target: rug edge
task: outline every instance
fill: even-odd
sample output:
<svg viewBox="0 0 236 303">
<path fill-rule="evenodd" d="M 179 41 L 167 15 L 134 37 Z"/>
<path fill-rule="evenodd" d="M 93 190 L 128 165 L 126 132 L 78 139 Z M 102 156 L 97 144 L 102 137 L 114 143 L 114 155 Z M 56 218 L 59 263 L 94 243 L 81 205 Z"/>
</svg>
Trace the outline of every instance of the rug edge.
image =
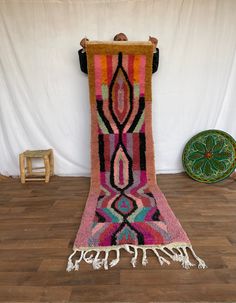
<svg viewBox="0 0 236 303">
<path fill-rule="evenodd" d="M 106 270 L 118 264 L 120 260 L 120 249 L 124 249 L 129 253 L 134 255 L 131 259 L 131 263 L 133 267 L 136 267 L 138 254 L 138 249 L 141 250 L 142 256 L 142 265 L 146 266 L 148 262 L 146 251 L 148 250 L 152 250 L 157 258 L 161 266 L 165 263 L 170 266 L 170 262 L 166 257 L 175 262 L 180 262 L 183 268 L 188 269 L 197 265 L 190 261 L 189 256 L 187 249 L 190 251 L 192 256 L 197 262 L 198 269 L 206 269 L 207 267 L 206 263 L 202 259 L 197 256 L 190 243 L 176 242 L 163 245 L 137 245 L 127 244 L 115 246 L 93 247 L 73 247 L 73 253 L 68 257 L 67 271 L 69 272 L 75 270 L 75 271 L 79 270 L 79 265 L 82 260 L 89 264 L 92 264 L 93 269 L 98 269 L 102 267 Z M 108 263 L 109 251 L 116 251 L 116 258 L 109 262 Z M 99 258 L 100 252 L 105 252 L 104 258 Z M 72 260 L 79 251 L 80 255 L 78 259 Z M 96 252 L 95 257 L 92 253 L 87 258 L 86 254 L 91 252 Z M 162 256 L 158 253 L 162 253 Z M 166 256 L 163 257 L 163 253 Z"/>
</svg>

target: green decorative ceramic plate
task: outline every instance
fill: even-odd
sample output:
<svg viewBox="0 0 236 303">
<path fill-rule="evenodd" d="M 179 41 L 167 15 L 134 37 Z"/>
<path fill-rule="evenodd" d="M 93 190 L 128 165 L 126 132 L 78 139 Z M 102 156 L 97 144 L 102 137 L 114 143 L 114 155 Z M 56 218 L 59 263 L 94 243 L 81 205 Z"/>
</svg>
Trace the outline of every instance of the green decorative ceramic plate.
<svg viewBox="0 0 236 303">
<path fill-rule="evenodd" d="M 222 131 L 218 130 L 207 130 L 197 134 L 188 141 L 184 149 L 182 157 L 183 165 L 187 174 L 192 178 L 200 182 L 208 183 L 212 183 L 220 181 L 224 179 L 230 175 L 234 170 L 236 166 L 236 141 L 228 134 Z"/>
</svg>

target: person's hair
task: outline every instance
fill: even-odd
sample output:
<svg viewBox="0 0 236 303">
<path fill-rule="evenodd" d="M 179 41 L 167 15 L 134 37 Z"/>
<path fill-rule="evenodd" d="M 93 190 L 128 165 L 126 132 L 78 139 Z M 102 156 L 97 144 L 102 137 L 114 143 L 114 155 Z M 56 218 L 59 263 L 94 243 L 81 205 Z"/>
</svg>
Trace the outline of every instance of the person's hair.
<svg viewBox="0 0 236 303">
<path fill-rule="evenodd" d="M 127 39 L 127 36 L 123 33 L 119 33 L 115 35 L 113 39 L 113 41 L 117 41 L 117 38 L 121 35 L 125 36 Z"/>
<path fill-rule="evenodd" d="M 155 43 L 157 43 L 159 41 L 154 37 L 149 36 L 149 40 L 150 39 Z"/>
<path fill-rule="evenodd" d="M 83 38 L 80 42 L 81 47 L 83 47 L 83 42 L 81 42 L 85 40 L 88 41 L 90 40 L 87 38 Z"/>
</svg>

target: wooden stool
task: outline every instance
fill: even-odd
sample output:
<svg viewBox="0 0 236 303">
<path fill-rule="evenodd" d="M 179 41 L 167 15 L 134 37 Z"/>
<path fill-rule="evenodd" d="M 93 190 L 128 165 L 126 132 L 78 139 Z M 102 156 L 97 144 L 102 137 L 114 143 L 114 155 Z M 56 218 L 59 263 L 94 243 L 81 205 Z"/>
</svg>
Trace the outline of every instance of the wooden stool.
<svg viewBox="0 0 236 303">
<path fill-rule="evenodd" d="M 27 181 L 45 181 L 45 183 L 49 183 L 50 176 L 54 176 L 54 164 L 53 151 L 54 150 L 51 149 L 47 150 L 31 150 L 33 151 L 28 150 L 24 152 L 19 155 L 20 173 L 21 183 L 25 183 Z M 45 169 L 45 172 L 37 172 L 33 171 L 32 164 L 32 159 L 34 158 L 42 158 L 44 162 L 44 167 L 40 167 L 34 168 L 34 170 L 41 169 Z M 25 166 L 25 161 L 27 164 L 27 166 Z"/>
</svg>

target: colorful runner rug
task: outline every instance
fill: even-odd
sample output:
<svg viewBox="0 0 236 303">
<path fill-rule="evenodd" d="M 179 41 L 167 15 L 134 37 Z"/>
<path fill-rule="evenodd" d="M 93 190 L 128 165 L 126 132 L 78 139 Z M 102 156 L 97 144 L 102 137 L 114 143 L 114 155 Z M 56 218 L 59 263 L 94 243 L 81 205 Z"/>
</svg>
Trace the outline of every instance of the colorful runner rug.
<svg viewBox="0 0 236 303">
<path fill-rule="evenodd" d="M 148 264 L 147 251 L 154 253 L 161 265 L 173 261 L 180 262 L 184 268 L 188 269 L 195 265 L 190 261 L 189 254 L 197 261 L 199 268 L 206 268 L 205 262 L 196 255 L 186 234 L 179 222 L 171 210 L 163 194 L 157 185 L 154 164 L 154 151 L 152 134 L 151 89 L 152 63 L 152 46 L 150 42 L 140 43 L 117 42 L 109 43 L 103 43 L 89 42 L 87 50 L 92 129 L 91 134 L 91 156 L 92 166 L 90 190 L 80 227 L 75 240 L 73 251 L 68 261 L 67 271 L 78 270 L 80 261 L 90 262 L 95 270 L 101 267 L 107 269 L 116 265 L 120 259 L 120 250 L 124 249 L 132 255 L 131 262 L 135 268 L 138 254 L 142 253 L 142 265 Z M 116 251 L 116 256 L 112 261 L 109 255 L 111 251 Z"/>
</svg>

